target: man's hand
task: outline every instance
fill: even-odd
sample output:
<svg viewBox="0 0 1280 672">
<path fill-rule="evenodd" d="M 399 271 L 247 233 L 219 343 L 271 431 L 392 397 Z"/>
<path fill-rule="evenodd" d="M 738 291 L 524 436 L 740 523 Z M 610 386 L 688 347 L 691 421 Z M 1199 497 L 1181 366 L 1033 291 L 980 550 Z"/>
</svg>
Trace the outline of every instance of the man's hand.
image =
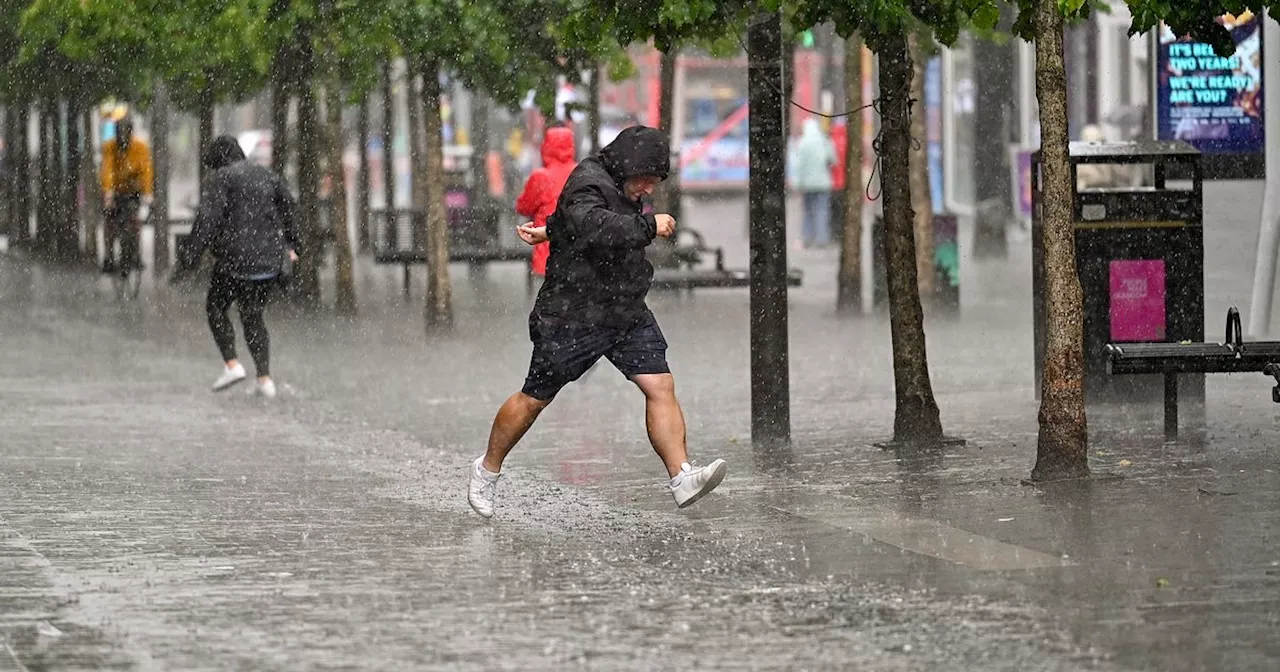
<svg viewBox="0 0 1280 672">
<path fill-rule="evenodd" d="M 295 250 L 288 250 L 288 255 L 291 261 L 292 262 L 296 263 L 299 259 L 298 255 Z"/>
<path fill-rule="evenodd" d="M 114 206 L 114 193 L 111 191 L 106 191 L 103 195 L 103 201 L 104 209 L 109 210 Z"/>
<path fill-rule="evenodd" d="M 527 222 L 517 227 L 517 233 L 522 240 L 532 246 L 549 241 L 545 227 L 540 227 L 536 226 L 531 222 Z"/>
<path fill-rule="evenodd" d="M 674 218 L 667 214 L 655 214 L 656 230 L 656 236 L 664 238 L 669 238 L 674 234 L 676 223 Z"/>
</svg>

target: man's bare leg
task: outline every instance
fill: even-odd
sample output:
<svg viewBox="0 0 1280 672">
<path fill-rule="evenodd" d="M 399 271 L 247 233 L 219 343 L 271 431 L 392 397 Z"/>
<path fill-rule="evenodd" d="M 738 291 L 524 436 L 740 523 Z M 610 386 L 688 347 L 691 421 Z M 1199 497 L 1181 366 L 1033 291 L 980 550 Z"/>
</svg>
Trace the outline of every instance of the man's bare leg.
<svg viewBox="0 0 1280 672">
<path fill-rule="evenodd" d="M 671 373 L 665 374 L 646 374 L 634 376 L 633 380 L 646 397 L 646 427 L 650 441 L 655 451 L 662 460 L 672 478 L 679 474 L 683 463 L 688 461 L 686 442 L 686 425 L 682 410 L 676 397 L 674 379 Z"/>
<path fill-rule="evenodd" d="M 539 400 L 518 391 L 508 399 L 499 410 L 492 424 L 487 450 L 482 462 L 484 469 L 495 474 L 500 473 L 502 465 L 507 455 L 528 430 L 543 410 L 549 405 L 550 401 Z"/>
</svg>

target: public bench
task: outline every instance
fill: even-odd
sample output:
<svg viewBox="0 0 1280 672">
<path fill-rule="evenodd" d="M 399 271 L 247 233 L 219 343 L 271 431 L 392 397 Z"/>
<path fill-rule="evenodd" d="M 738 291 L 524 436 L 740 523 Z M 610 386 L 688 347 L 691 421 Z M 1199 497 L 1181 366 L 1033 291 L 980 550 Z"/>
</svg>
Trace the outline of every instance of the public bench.
<svg viewBox="0 0 1280 672">
<path fill-rule="evenodd" d="M 725 269 L 723 248 L 708 246 L 700 232 L 690 228 L 679 228 L 677 234 L 677 242 L 665 245 L 657 244 L 650 248 L 650 258 L 655 267 L 652 287 L 659 289 L 732 288 L 750 286 L 750 272 L 746 270 Z M 789 269 L 787 282 L 789 286 L 801 286 L 803 273 L 797 269 Z M 714 266 L 708 269 L 698 268 L 705 254 L 713 254 Z"/>
<path fill-rule="evenodd" d="M 480 267 L 489 263 L 516 262 L 531 263 L 532 249 L 522 243 L 517 246 L 502 244 L 497 234 L 497 213 L 488 210 L 453 208 L 449 212 L 449 254 L 451 262 L 466 262 Z M 401 265 L 403 269 L 403 290 L 406 297 L 410 293 L 412 265 L 429 263 L 425 242 L 425 213 L 417 209 L 393 209 L 390 218 L 384 209 L 371 212 L 374 237 L 372 244 L 375 263 Z M 527 284 L 532 289 L 532 277 Z"/>
<path fill-rule="evenodd" d="M 681 228 L 674 242 L 657 241 L 646 252 L 655 269 L 653 288 L 660 289 L 732 288 L 749 286 L 749 271 L 725 269 L 723 248 L 709 247 L 698 230 Z M 391 212 L 395 224 L 389 223 L 385 211 L 374 211 L 374 259 L 376 263 L 403 265 L 403 290 L 406 296 L 411 292 L 411 265 L 430 263 L 424 245 L 415 239 L 424 230 L 421 211 L 398 209 Z M 511 246 L 501 244 L 496 236 L 458 235 L 451 226 L 449 249 L 451 262 L 466 262 L 478 265 L 494 262 L 518 261 L 531 264 L 531 248 L 523 244 Z M 788 276 L 788 286 L 799 286 L 803 280 L 800 270 L 792 269 Z M 713 255 L 714 265 L 710 268 L 700 268 L 706 255 Z M 532 292 L 534 280 L 532 273 L 527 276 L 526 288 Z M 472 226 L 471 230 L 485 230 L 489 227 Z"/>
<path fill-rule="evenodd" d="M 1228 310 L 1226 326 L 1226 340 L 1222 343 L 1134 343 L 1110 344 L 1106 346 L 1108 375 L 1128 375 L 1159 374 L 1164 376 L 1164 423 L 1166 439 L 1174 440 L 1178 434 L 1178 373 L 1260 373 L 1276 378 L 1277 386 L 1271 390 L 1273 402 L 1280 403 L 1280 342 L 1269 341 L 1243 342 L 1240 314 L 1235 307 Z"/>
</svg>

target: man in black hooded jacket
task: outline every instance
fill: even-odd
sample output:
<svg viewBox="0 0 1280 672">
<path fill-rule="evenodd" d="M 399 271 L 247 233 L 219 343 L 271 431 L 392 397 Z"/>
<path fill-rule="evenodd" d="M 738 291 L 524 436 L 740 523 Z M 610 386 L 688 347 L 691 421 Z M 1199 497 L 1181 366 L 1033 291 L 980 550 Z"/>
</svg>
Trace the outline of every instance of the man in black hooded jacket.
<svg viewBox="0 0 1280 672">
<path fill-rule="evenodd" d="M 209 172 L 202 185 L 200 207 L 186 246 L 182 251 L 182 269 L 195 269 L 204 250 L 210 249 L 216 259 L 206 305 L 208 323 L 226 367 L 212 385 L 215 392 L 225 390 L 246 379 L 246 372 L 236 354 L 236 335 L 227 314 L 232 304 L 237 304 L 245 334 L 245 340 L 256 367 L 257 382 L 249 392 L 269 398 L 276 397 L 276 388 L 269 371 L 269 337 L 263 314 L 270 291 L 284 271 L 285 260 L 297 261 L 298 239 L 293 218 L 295 203 L 283 180 L 269 169 L 247 161 L 236 139 L 230 136 L 219 136 L 212 141 L 201 160 Z"/>
<path fill-rule="evenodd" d="M 486 453 L 471 465 L 468 499 L 475 512 L 486 518 L 493 516 L 496 487 L 504 458 L 563 387 L 579 378 L 603 356 L 640 389 L 646 397 L 646 424 L 652 445 L 669 472 L 671 493 L 678 507 L 689 506 L 719 485 L 727 469 L 723 459 L 697 469 L 689 464 L 685 441 L 685 424 L 666 359 L 667 343 L 645 300 L 654 272 L 644 250 L 657 237 L 673 236 L 676 222 L 669 214 L 643 214 L 641 201 L 670 173 L 668 139 L 657 129 L 637 126 L 626 129 L 596 157 L 585 159 L 570 175 L 544 231 L 551 248 L 545 279 L 528 322 L 534 352 L 523 389 L 506 400 L 493 423 Z M 541 232 L 522 226 L 521 235 L 529 243 Z"/>
</svg>

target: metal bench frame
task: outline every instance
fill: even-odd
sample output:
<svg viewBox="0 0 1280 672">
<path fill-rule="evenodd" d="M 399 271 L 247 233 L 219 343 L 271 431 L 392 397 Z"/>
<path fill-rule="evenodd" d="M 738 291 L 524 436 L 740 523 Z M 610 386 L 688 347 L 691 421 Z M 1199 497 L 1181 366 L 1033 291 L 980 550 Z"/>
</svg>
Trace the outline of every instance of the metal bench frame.
<svg viewBox="0 0 1280 672">
<path fill-rule="evenodd" d="M 1233 306 L 1227 313 L 1225 342 L 1219 344 L 1201 343 L 1149 343 L 1107 344 L 1106 349 L 1108 375 L 1122 375 L 1161 374 L 1164 378 L 1164 425 L 1166 438 L 1173 441 L 1178 435 L 1178 373 L 1261 373 L 1276 379 L 1277 385 L 1272 390 L 1272 400 L 1280 404 L 1280 342 L 1268 341 L 1244 342 L 1239 311 Z"/>
<path fill-rule="evenodd" d="M 750 271 L 725 269 L 723 248 L 708 246 L 700 232 L 684 227 L 678 235 L 692 237 L 693 244 L 674 243 L 651 259 L 656 265 L 652 287 L 658 289 L 691 291 L 697 288 L 733 288 L 750 286 Z M 403 291 L 406 298 L 411 293 L 411 265 L 430 263 L 426 251 L 415 247 L 404 249 L 389 248 L 381 226 L 391 226 L 384 211 L 376 211 L 382 219 L 375 237 L 374 262 L 381 264 L 397 264 L 403 266 Z M 450 261 L 481 265 L 492 262 L 521 261 L 532 264 L 532 248 L 523 245 L 519 247 L 460 245 L 450 242 Z M 798 269 L 791 269 L 788 274 L 788 286 L 801 286 L 803 275 Z M 714 269 L 695 268 L 707 253 L 714 255 Z M 526 279 L 526 290 L 531 293 L 534 287 L 534 277 L 531 270 Z M 413 215 L 416 211 L 400 209 Z"/>
</svg>

